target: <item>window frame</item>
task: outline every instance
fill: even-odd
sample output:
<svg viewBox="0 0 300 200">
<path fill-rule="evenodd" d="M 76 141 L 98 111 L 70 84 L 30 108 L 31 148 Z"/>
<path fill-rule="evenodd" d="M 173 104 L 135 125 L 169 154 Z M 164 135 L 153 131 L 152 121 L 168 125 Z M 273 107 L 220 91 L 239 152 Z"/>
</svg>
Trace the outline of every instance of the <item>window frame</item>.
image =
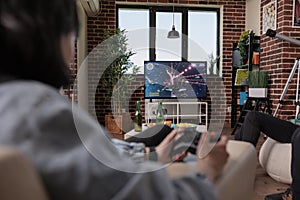
<svg viewBox="0 0 300 200">
<path fill-rule="evenodd" d="M 175 4 L 174 8 L 174 12 L 182 12 L 182 35 L 186 35 L 187 37 L 181 37 L 182 48 L 181 50 L 182 54 L 181 57 L 181 61 L 187 61 L 188 56 L 188 15 L 189 11 L 203 11 L 216 12 L 217 18 L 216 30 L 217 34 L 216 39 L 216 56 L 220 55 L 220 47 L 221 43 L 220 39 L 221 31 L 220 27 L 221 13 L 221 8 L 217 7 L 195 7 L 189 6 L 183 7 Z M 150 27 L 149 40 L 149 61 L 156 61 L 155 40 L 156 16 L 156 12 L 173 12 L 173 5 L 169 4 L 167 6 L 141 5 L 136 4 L 132 5 L 124 4 L 116 4 L 116 27 L 119 27 L 119 9 L 122 8 L 137 9 L 135 10 L 141 9 L 146 10 L 144 9 L 149 9 L 149 18 L 150 22 L 149 23 Z M 219 71 L 220 69 L 220 59 L 216 64 Z"/>
</svg>

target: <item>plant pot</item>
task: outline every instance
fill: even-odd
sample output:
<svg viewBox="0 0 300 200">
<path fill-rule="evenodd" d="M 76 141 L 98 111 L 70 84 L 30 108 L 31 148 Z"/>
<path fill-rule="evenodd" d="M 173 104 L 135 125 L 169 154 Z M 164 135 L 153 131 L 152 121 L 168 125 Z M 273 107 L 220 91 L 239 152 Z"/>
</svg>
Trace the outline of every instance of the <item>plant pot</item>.
<svg viewBox="0 0 300 200">
<path fill-rule="evenodd" d="M 132 129 L 132 125 L 130 113 L 122 113 L 122 114 L 117 116 L 115 119 L 113 115 L 110 114 L 106 115 L 105 116 L 105 126 L 111 134 L 123 134 L 131 130 Z"/>
<path fill-rule="evenodd" d="M 249 88 L 249 92 L 248 90 L 249 94 L 248 92 L 249 97 L 258 97 L 263 98 L 267 97 L 267 88 Z"/>
</svg>

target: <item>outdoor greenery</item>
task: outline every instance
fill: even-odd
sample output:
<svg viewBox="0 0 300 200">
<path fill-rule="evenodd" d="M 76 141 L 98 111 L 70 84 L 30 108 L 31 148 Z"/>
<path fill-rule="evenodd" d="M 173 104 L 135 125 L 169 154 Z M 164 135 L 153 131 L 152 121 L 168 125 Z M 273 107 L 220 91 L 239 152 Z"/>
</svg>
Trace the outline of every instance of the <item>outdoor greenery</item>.
<svg viewBox="0 0 300 200">
<path fill-rule="evenodd" d="M 256 70 L 258 71 L 250 71 L 249 73 L 249 77 L 248 82 L 249 88 L 267 88 L 268 84 L 268 72 L 266 71 Z"/>
</svg>

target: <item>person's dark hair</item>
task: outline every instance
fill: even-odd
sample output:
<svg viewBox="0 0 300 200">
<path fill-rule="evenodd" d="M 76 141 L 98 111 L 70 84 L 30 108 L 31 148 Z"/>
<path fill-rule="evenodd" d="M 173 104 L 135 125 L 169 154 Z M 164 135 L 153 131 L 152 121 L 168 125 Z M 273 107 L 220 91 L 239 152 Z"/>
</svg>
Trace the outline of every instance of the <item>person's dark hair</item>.
<svg viewBox="0 0 300 200">
<path fill-rule="evenodd" d="M 63 59 L 60 44 L 62 35 L 66 35 L 73 32 L 77 35 L 79 27 L 78 17 L 77 13 L 76 0 L 0 0 L 0 76 L 10 76 L 19 79 L 30 79 L 40 81 L 51 85 L 58 88 L 69 82 L 69 69 L 66 65 Z"/>
</svg>

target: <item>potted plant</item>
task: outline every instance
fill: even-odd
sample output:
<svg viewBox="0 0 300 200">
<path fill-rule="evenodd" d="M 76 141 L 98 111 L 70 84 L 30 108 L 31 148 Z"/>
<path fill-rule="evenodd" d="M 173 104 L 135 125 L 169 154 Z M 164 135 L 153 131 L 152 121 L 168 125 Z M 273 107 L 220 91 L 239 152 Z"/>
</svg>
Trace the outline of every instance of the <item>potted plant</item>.
<svg viewBox="0 0 300 200">
<path fill-rule="evenodd" d="M 209 74 L 213 75 L 214 73 L 215 75 L 214 71 L 215 65 L 218 61 L 220 57 L 221 56 L 217 56 L 216 59 L 213 54 L 214 53 L 212 53 L 208 55 L 209 69 Z"/>
<path fill-rule="evenodd" d="M 267 97 L 268 76 L 268 72 L 266 71 L 256 70 L 258 71 L 250 71 L 249 74 L 248 82 L 249 88 L 249 97 Z"/>
<path fill-rule="evenodd" d="M 238 48 L 240 52 L 241 58 L 240 63 L 241 61 L 241 65 L 246 64 L 246 63 L 248 56 L 248 51 L 249 39 L 249 35 L 254 33 L 253 32 L 252 30 L 247 30 L 243 32 L 242 33 L 240 36 L 238 43 Z"/>
<path fill-rule="evenodd" d="M 132 128 L 131 117 L 130 113 L 126 112 L 124 109 L 129 100 L 130 96 L 130 84 L 133 80 L 139 69 L 137 66 L 133 65 L 130 61 L 130 57 L 135 54 L 128 48 L 128 39 L 125 30 L 116 29 L 112 31 L 105 31 L 105 38 L 110 40 L 107 44 L 106 48 L 107 48 L 105 55 L 101 55 L 103 59 L 113 61 L 109 64 L 100 80 L 101 84 L 105 87 L 105 98 L 111 102 L 111 112 L 105 115 L 105 125 L 108 130 L 113 134 L 122 134 L 128 131 Z M 128 73 L 129 69 L 132 69 L 132 73 Z"/>
</svg>

